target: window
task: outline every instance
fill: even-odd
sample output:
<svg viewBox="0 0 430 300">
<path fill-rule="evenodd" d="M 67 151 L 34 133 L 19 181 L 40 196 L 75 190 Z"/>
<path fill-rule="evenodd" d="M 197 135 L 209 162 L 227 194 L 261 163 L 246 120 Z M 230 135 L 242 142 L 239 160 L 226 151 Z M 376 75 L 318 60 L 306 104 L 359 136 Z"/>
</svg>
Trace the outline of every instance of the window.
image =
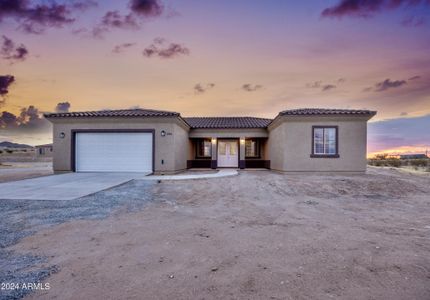
<svg viewBox="0 0 430 300">
<path fill-rule="evenodd" d="M 313 126 L 313 130 L 312 151 L 311 157 L 339 157 L 338 152 L 338 130 L 337 126 Z"/>
<path fill-rule="evenodd" d="M 245 157 L 250 158 L 255 158 L 260 157 L 260 153 L 259 140 L 255 139 L 247 139 L 245 142 Z"/>
<path fill-rule="evenodd" d="M 197 151 L 196 156 L 202 158 L 210 158 L 211 156 L 211 147 L 212 149 L 211 141 L 209 140 L 198 140 L 197 143 Z"/>
</svg>

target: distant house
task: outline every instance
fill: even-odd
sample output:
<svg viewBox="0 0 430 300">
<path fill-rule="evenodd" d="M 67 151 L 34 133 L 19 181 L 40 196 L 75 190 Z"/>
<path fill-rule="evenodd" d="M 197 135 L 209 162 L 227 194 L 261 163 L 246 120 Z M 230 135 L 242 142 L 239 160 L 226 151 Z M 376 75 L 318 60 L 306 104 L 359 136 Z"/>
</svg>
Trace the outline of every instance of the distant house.
<svg viewBox="0 0 430 300">
<path fill-rule="evenodd" d="M 39 145 L 35 146 L 35 152 L 36 156 L 41 157 L 52 157 L 53 151 L 53 144 L 45 144 L 43 145 Z"/>
<path fill-rule="evenodd" d="M 403 155 L 400 155 L 400 159 L 424 159 L 428 158 L 426 154 L 407 154 Z"/>
</svg>

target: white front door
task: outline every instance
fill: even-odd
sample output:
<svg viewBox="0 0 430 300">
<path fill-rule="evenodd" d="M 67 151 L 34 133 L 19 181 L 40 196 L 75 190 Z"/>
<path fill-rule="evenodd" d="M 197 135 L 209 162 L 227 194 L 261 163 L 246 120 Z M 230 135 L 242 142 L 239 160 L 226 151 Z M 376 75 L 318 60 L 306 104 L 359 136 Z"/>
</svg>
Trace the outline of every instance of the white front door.
<svg viewBox="0 0 430 300">
<path fill-rule="evenodd" d="M 238 167 L 238 157 L 239 159 L 238 142 L 235 140 L 218 140 L 218 159 L 217 157 L 218 162 L 217 163 L 218 167 Z"/>
</svg>

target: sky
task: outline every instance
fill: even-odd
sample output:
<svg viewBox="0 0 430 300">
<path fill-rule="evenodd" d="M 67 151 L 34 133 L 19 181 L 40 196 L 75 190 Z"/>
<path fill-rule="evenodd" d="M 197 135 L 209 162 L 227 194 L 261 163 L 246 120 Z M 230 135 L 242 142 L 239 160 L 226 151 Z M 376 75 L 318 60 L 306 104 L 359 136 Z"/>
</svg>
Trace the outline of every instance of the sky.
<svg viewBox="0 0 430 300">
<path fill-rule="evenodd" d="M 0 139 L 36 145 L 51 142 L 51 126 L 41 115 L 45 112 L 135 108 L 159 109 L 180 112 L 182 116 L 252 116 L 274 118 L 281 110 L 307 107 L 369 109 L 379 112 L 369 123 L 368 153 L 424 152 L 430 144 L 430 0 L 334 0 L 330 1 L 232 0 L 126 0 L 122 1 L 98 0 L 0 0 Z"/>
</svg>

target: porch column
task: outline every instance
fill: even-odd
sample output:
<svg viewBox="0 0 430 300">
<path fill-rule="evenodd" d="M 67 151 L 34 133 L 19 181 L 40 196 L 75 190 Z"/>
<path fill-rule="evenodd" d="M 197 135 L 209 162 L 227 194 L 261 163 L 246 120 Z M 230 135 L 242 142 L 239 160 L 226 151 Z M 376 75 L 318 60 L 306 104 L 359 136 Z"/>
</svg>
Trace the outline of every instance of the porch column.
<svg viewBox="0 0 430 300">
<path fill-rule="evenodd" d="M 245 137 L 240 137 L 239 144 L 239 167 L 240 169 L 244 169 L 245 167 Z"/>
<path fill-rule="evenodd" d="M 217 139 L 216 137 L 212 137 L 211 140 L 211 167 L 212 169 L 216 169 L 217 167 Z"/>
</svg>

